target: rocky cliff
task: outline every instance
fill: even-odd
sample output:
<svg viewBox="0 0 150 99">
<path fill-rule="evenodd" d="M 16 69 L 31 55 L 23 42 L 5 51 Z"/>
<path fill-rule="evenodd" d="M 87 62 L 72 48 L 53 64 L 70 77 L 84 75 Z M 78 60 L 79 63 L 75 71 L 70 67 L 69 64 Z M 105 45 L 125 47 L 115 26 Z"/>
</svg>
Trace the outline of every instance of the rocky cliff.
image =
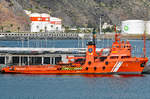
<svg viewBox="0 0 150 99">
<path fill-rule="evenodd" d="M 29 25 L 30 23 L 29 18 L 25 13 L 22 7 L 17 1 L 13 0 L 0 0 L 0 31 L 22 31 L 29 30 L 30 26 Z"/>
<path fill-rule="evenodd" d="M 17 27 L 19 26 L 24 30 L 29 29 L 29 18 L 25 14 L 23 10 L 23 9 L 30 10 L 33 12 L 43 12 L 51 14 L 51 16 L 55 16 L 61 18 L 63 21 L 63 25 L 68 26 L 87 27 L 98 27 L 100 17 L 102 18 L 102 22 L 107 22 L 111 24 L 121 24 L 119 23 L 123 20 L 130 19 L 135 19 L 150 20 L 150 0 L 0 0 L 0 16 L 2 16 L 0 19 L 0 24 L 9 26 L 8 25 L 12 24 Z"/>
</svg>

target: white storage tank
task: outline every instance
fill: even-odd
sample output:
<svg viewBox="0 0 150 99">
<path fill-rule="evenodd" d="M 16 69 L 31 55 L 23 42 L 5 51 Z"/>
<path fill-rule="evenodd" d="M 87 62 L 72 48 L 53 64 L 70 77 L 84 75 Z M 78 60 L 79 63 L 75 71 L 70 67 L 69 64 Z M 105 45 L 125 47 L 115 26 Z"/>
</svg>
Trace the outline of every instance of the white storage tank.
<svg viewBox="0 0 150 99">
<path fill-rule="evenodd" d="M 125 20 L 127 21 L 122 21 L 122 33 L 133 34 L 143 34 L 145 29 L 145 22 L 142 20 Z"/>
<path fill-rule="evenodd" d="M 150 34 L 150 21 L 146 21 L 146 33 L 149 34 Z"/>
</svg>

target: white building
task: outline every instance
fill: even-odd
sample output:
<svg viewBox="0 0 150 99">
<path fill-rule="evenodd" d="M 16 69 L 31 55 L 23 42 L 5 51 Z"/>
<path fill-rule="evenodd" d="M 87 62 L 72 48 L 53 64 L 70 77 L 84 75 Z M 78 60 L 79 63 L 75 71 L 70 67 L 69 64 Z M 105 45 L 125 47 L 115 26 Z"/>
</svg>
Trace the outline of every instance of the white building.
<svg viewBox="0 0 150 99">
<path fill-rule="evenodd" d="M 54 31 L 61 31 L 62 29 L 61 19 L 54 17 L 50 17 L 51 30 Z"/>
<path fill-rule="evenodd" d="M 30 16 L 31 24 L 31 32 L 43 32 L 58 31 L 62 31 L 62 23 L 61 25 L 62 21 L 62 20 L 58 18 L 54 17 L 52 17 L 48 14 L 44 13 L 41 14 L 37 13 L 33 13 L 28 16 Z"/>
<path fill-rule="evenodd" d="M 112 25 L 111 25 L 105 22 L 102 27 L 102 29 L 111 28 L 114 26 Z"/>
</svg>

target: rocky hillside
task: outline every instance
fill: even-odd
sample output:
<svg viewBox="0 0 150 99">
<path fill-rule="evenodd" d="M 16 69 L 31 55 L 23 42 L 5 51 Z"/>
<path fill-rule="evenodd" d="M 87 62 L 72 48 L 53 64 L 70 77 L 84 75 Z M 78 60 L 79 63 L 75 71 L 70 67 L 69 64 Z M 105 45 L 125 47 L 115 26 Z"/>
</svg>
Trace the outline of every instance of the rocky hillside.
<svg viewBox="0 0 150 99">
<path fill-rule="evenodd" d="M 6 15 L 10 16 L 6 19 L 9 19 L 9 21 L 3 21 L 1 20 L 5 18 L 0 19 L 0 24 L 5 24 L 8 22 L 14 22 L 14 24 L 21 24 L 21 25 L 26 27 L 27 25 L 23 24 L 29 22 L 27 17 L 22 10 L 22 8 L 25 9 L 30 10 L 33 12 L 44 12 L 49 13 L 52 15 L 50 16 L 55 16 L 61 18 L 63 21 L 63 25 L 67 26 L 94 27 L 98 27 L 99 22 L 99 18 L 101 15 L 102 19 L 102 22 L 107 22 L 113 24 L 120 24 L 120 21 L 128 19 L 135 19 L 150 20 L 150 0 L 1 0 L 0 3 L 0 14 Z M 14 5 L 11 5 L 10 1 L 13 1 Z M 24 19 L 18 20 L 21 18 L 20 15 L 24 16 L 22 18 Z M 2 11 L 6 9 L 8 10 L 6 11 Z M 11 21 L 11 20 L 15 20 L 16 21 Z"/>
<path fill-rule="evenodd" d="M 30 29 L 29 23 L 30 24 L 29 18 L 25 13 L 21 5 L 15 0 L 0 0 L 0 31 L 8 31 L 6 32 L 13 31 L 25 31 Z"/>
</svg>

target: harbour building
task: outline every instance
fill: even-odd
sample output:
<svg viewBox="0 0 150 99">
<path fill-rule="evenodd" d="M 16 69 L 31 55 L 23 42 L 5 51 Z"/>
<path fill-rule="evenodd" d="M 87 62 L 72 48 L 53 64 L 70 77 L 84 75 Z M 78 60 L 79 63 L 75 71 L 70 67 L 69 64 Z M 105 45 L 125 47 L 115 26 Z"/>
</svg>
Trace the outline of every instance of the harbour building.
<svg viewBox="0 0 150 99">
<path fill-rule="evenodd" d="M 30 18 L 31 22 L 31 32 L 45 32 L 58 31 L 62 31 L 62 20 L 59 18 L 53 17 L 48 14 L 44 13 L 40 14 L 42 13 L 30 13 L 27 11 L 25 11 Z"/>
</svg>

